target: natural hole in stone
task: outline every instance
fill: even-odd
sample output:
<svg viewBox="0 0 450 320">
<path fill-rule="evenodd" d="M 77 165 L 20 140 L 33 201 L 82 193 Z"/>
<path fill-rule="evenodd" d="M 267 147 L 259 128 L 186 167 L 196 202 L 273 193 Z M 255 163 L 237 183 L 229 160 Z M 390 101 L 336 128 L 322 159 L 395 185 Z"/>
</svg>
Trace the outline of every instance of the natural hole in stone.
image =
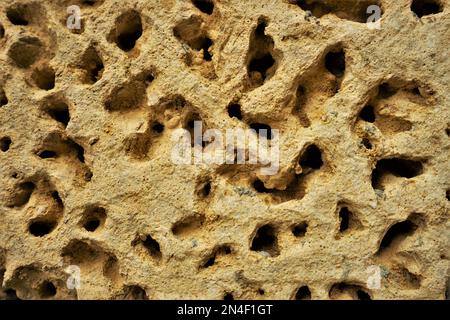
<svg viewBox="0 0 450 320">
<path fill-rule="evenodd" d="M 274 43 L 273 38 L 265 34 L 265 28 L 267 27 L 267 23 L 264 18 L 260 18 L 257 27 L 251 36 L 248 60 L 247 70 L 251 85 L 255 86 L 259 86 L 263 84 L 267 78 L 273 75 L 276 63 L 273 55 L 274 47 Z"/>
<path fill-rule="evenodd" d="M 343 232 L 347 230 L 349 227 L 350 214 L 349 210 L 345 207 L 342 207 L 339 213 L 340 225 L 339 232 Z"/>
<path fill-rule="evenodd" d="M 236 103 L 233 103 L 229 105 L 227 109 L 229 117 L 232 118 L 234 117 L 239 120 L 242 120 L 242 116 L 241 107 L 240 105 Z"/>
<path fill-rule="evenodd" d="M 408 236 L 412 235 L 418 227 L 418 225 L 412 221 L 411 217 L 406 220 L 396 223 L 390 227 L 383 237 L 378 250 L 377 254 L 380 254 L 387 250 L 391 247 L 394 247 Z"/>
<path fill-rule="evenodd" d="M 0 39 L 4 38 L 5 34 L 5 30 L 3 25 L 1 23 L 0 26 Z"/>
<path fill-rule="evenodd" d="M 411 4 L 411 10 L 420 18 L 427 15 L 436 14 L 443 11 L 442 3 L 438 0 L 413 0 Z"/>
<path fill-rule="evenodd" d="M 82 78 L 83 83 L 88 84 L 94 84 L 102 78 L 104 70 L 104 65 L 102 59 L 94 46 L 90 46 L 84 54 L 82 58 L 82 62 L 80 66 L 85 73 L 83 79 Z"/>
<path fill-rule="evenodd" d="M 326 0 L 292 0 L 292 4 L 293 3 L 297 4 L 302 10 L 306 11 L 310 11 L 312 15 L 318 18 L 331 13 L 342 19 L 348 20 L 356 22 L 363 23 L 367 22 L 367 20 L 370 14 L 367 13 L 367 8 L 371 5 L 378 5 L 381 9 L 380 1 L 374 0 L 363 0 L 355 2 Z"/>
<path fill-rule="evenodd" d="M 33 72 L 31 77 L 37 87 L 43 90 L 48 90 L 46 91 L 53 89 L 55 86 L 55 74 L 54 69 L 47 65 L 41 67 L 37 67 Z"/>
<path fill-rule="evenodd" d="M 204 197 L 210 196 L 209 195 L 211 191 L 211 184 L 210 182 L 206 182 L 203 187 L 201 191 L 201 195 Z"/>
<path fill-rule="evenodd" d="M 261 295 L 265 295 L 265 290 L 261 288 L 258 289 L 258 294 Z"/>
<path fill-rule="evenodd" d="M 123 300 L 148 300 L 148 297 L 146 292 L 145 289 L 137 285 L 133 285 L 131 286 L 127 286 L 125 287 L 123 292 L 118 299 Z"/>
<path fill-rule="evenodd" d="M 363 138 L 362 141 L 363 146 L 367 149 L 371 150 L 373 148 L 372 144 L 368 138 Z"/>
<path fill-rule="evenodd" d="M 292 234 L 296 237 L 304 237 L 307 231 L 308 225 L 306 222 L 302 222 L 298 224 L 297 224 L 292 227 Z"/>
<path fill-rule="evenodd" d="M 375 122 L 376 118 L 376 117 L 373 105 L 366 105 L 361 111 L 359 117 L 363 120 L 367 122 L 371 123 Z"/>
<path fill-rule="evenodd" d="M 155 77 L 153 73 L 149 73 L 145 78 L 145 82 L 147 86 L 151 84 L 154 81 Z"/>
<path fill-rule="evenodd" d="M 63 208 L 64 206 L 63 202 L 57 190 L 51 192 L 51 196 L 55 201 L 57 203 L 58 207 Z"/>
<path fill-rule="evenodd" d="M 295 296 L 295 300 L 311 300 L 311 293 L 309 288 L 307 287 L 309 286 L 301 286 L 297 291 Z"/>
<path fill-rule="evenodd" d="M 30 13 L 27 6 L 23 4 L 8 8 L 6 14 L 6 15 L 8 19 L 12 24 L 16 25 L 27 26 L 29 23 L 30 16 L 29 18 Z"/>
<path fill-rule="evenodd" d="M 192 2 L 200 11 L 209 15 L 210 15 L 213 13 L 214 7 L 214 2 L 211 0 L 192 0 Z"/>
<path fill-rule="evenodd" d="M 188 234 L 202 226 L 205 220 L 205 215 L 196 214 L 184 218 L 177 222 L 173 225 L 171 230 L 174 235 L 177 236 L 182 236 Z"/>
<path fill-rule="evenodd" d="M 132 245 L 136 245 L 139 243 L 141 243 L 147 251 L 151 257 L 152 257 L 158 260 L 161 259 L 162 255 L 159 243 L 150 235 L 146 235 L 142 237 L 139 237 L 135 240 L 133 241 Z"/>
<path fill-rule="evenodd" d="M 357 289 L 357 294 L 358 300 L 371 300 L 371 298 L 369 294 L 363 290 L 359 289 L 358 291 Z"/>
<path fill-rule="evenodd" d="M 5 290 L 4 291 L 5 296 L 6 294 L 5 300 L 20 300 L 17 295 L 16 290 L 12 289 L 7 289 Z"/>
<path fill-rule="evenodd" d="M 321 151 L 320 150 L 316 145 L 312 144 L 313 145 L 308 146 L 306 150 L 301 157 L 299 163 L 302 168 L 310 168 L 316 170 L 321 168 L 323 164 L 322 155 Z"/>
<path fill-rule="evenodd" d="M 43 159 L 56 158 L 58 156 L 56 152 L 55 151 L 47 150 L 43 150 L 38 153 L 38 156 Z"/>
<path fill-rule="evenodd" d="M 4 105 L 8 104 L 8 99 L 5 92 L 3 88 L 0 87 L 0 107 L 4 106 Z"/>
<path fill-rule="evenodd" d="M 270 193 L 271 191 L 271 190 L 266 188 L 264 184 L 260 179 L 256 179 L 253 183 L 253 187 L 257 192 L 264 193 Z"/>
<path fill-rule="evenodd" d="M 23 182 L 19 184 L 18 184 L 16 188 L 16 192 L 11 200 L 9 204 L 9 207 L 20 207 L 26 204 L 29 200 L 36 186 L 33 182 Z"/>
<path fill-rule="evenodd" d="M 346 66 L 345 59 L 345 52 L 341 49 L 340 51 L 334 52 L 329 52 L 325 57 L 325 66 L 327 70 L 338 78 L 340 78 L 344 75 Z"/>
<path fill-rule="evenodd" d="M 176 38 L 185 43 L 194 50 L 203 52 L 203 59 L 206 61 L 211 61 L 213 55 L 210 51 L 210 47 L 213 45 L 213 41 L 209 37 L 207 33 L 202 27 L 203 21 L 198 16 L 193 16 L 188 19 L 184 20 L 177 24 L 173 29 L 173 33 Z"/>
<path fill-rule="evenodd" d="M 94 232 L 95 231 L 100 227 L 104 225 L 106 218 L 106 211 L 103 207 L 95 206 L 90 206 L 84 211 L 82 219 L 80 223 L 85 230 L 90 232 Z"/>
<path fill-rule="evenodd" d="M 21 38 L 17 41 L 12 44 L 8 52 L 8 55 L 14 62 L 19 68 L 27 68 L 37 61 L 41 55 L 43 50 L 43 44 L 38 38 L 30 36 L 26 36 Z"/>
<path fill-rule="evenodd" d="M 41 298 L 50 298 L 55 296 L 57 292 L 57 290 L 55 286 L 52 282 L 48 281 L 45 281 L 40 285 L 39 290 L 39 294 Z"/>
<path fill-rule="evenodd" d="M 12 145 L 12 141 L 10 137 L 2 137 L 0 140 L 0 150 L 3 152 L 7 152 L 10 148 L 11 143 Z"/>
<path fill-rule="evenodd" d="M 250 250 L 254 251 L 265 252 L 272 256 L 278 256 L 279 252 L 276 233 L 276 229 L 270 224 L 266 224 L 257 230 L 252 242 Z"/>
<path fill-rule="evenodd" d="M 396 94 L 397 93 L 397 89 L 391 86 L 391 85 L 387 83 L 383 83 L 379 86 L 378 90 L 378 94 L 381 98 L 386 99 Z"/>
<path fill-rule="evenodd" d="M 351 211 L 348 207 L 340 205 L 338 205 L 339 211 L 338 215 L 339 223 L 339 233 L 336 237 L 336 238 L 340 238 L 340 234 L 344 234 L 351 231 L 356 230 L 358 230 L 362 228 L 362 224 L 355 213 Z"/>
<path fill-rule="evenodd" d="M 223 296 L 223 300 L 227 301 L 231 301 L 234 300 L 233 294 L 231 293 L 225 293 L 224 298 Z"/>
<path fill-rule="evenodd" d="M 372 185 L 374 189 L 383 190 L 382 183 L 383 177 L 387 175 L 387 174 L 391 174 L 398 177 L 411 178 L 415 177 L 423 173 L 423 166 L 422 162 L 413 160 L 409 160 L 400 158 L 392 158 L 388 159 L 383 159 L 378 161 L 375 168 L 372 173 Z"/>
<path fill-rule="evenodd" d="M 72 141 L 73 147 L 76 151 L 76 153 L 78 160 L 82 163 L 86 162 L 85 161 L 84 152 L 84 148 L 78 144 Z"/>
<path fill-rule="evenodd" d="M 446 197 L 449 202 L 450 200 L 450 190 L 449 188 L 446 192 Z"/>
<path fill-rule="evenodd" d="M 371 296 L 361 285 L 350 284 L 343 282 L 332 285 L 329 292 L 329 297 L 334 300 L 341 300 L 350 298 L 354 300 L 371 300 Z"/>
<path fill-rule="evenodd" d="M 163 132 L 164 130 L 164 125 L 158 122 L 155 122 L 152 126 L 152 130 L 155 132 L 159 134 Z"/>
<path fill-rule="evenodd" d="M 222 245 L 220 246 L 215 248 L 209 257 L 204 261 L 200 267 L 203 268 L 207 268 L 212 266 L 215 264 L 217 256 L 220 255 L 227 255 L 231 254 L 232 251 L 230 246 L 226 245 Z"/>
<path fill-rule="evenodd" d="M 270 126 L 266 124 L 260 123 L 252 123 L 249 125 L 251 129 L 255 130 L 261 138 L 265 138 L 269 140 L 271 140 L 273 137 L 272 130 Z"/>
<path fill-rule="evenodd" d="M 117 46 L 124 51 L 128 52 L 132 50 L 135 46 L 137 41 L 141 36 L 143 32 L 142 22 L 140 15 L 137 11 L 132 10 L 123 14 L 117 18 L 116 23 L 115 36 L 114 36 Z"/>
<path fill-rule="evenodd" d="M 70 120 L 69 106 L 65 102 L 61 101 L 51 101 L 53 102 L 47 104 L 44 108 L 44 109 L 49 116 L 53 119 L 60 123 L 66 128 Z"/>
<path fill-rule="evenodd" d="M 42 237 L 52 232 L 53 230 L 56 226 L 56 221 L 49 220 L 45 219 L 38 219 L 30 223 L 29 228 L 29 232 L 34 236 L 38 237 Z"/>
</svg>

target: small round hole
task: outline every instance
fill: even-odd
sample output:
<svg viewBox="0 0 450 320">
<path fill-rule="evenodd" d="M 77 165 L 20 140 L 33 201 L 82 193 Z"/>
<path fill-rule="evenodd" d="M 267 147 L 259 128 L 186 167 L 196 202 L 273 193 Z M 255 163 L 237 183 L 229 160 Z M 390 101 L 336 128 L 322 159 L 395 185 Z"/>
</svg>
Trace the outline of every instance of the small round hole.
<svg viewBox="0 0 450 320">
<path fill-rule="evenodd" d="M 3 152 L 7 152 L 10 148 L 10 146 L 12 142 L 11 138 L 8 137 L 4 137 L 0 139 L 0 150 Z"/>
<path fill-rule="evenodd" d="M 52 282 L 48 281 L 44 281 L 40 286 L 39 291 L 41 298 L 50 298 L 55 296 L 57 292 L 57 290 L 55 286 Z"/>
<path fill-rule="evenodd" d="M 38 237 L 42 237 L 52 232 L 56 225 L 56 222 L 52 221 L 40 220 L 39 220 L 32 222 L 29 226 L 29 232 L 34 236 Z"/>
<path fill-rule="evenodd" d="M 162 133 L 164 130 L 164 125 L 158 122 L 154 124 L 153 124 L 152 128 L 154 132 L 158 133 Z"/>
<path fill-rule="evenodd" d="M 233 103 L 235 104 L 230 104 L 227 109 L 229 117 L 233 118 L 233 117 L 239 120 L 242 120 L 241 106 L 238 104 Z"/>
</svg>

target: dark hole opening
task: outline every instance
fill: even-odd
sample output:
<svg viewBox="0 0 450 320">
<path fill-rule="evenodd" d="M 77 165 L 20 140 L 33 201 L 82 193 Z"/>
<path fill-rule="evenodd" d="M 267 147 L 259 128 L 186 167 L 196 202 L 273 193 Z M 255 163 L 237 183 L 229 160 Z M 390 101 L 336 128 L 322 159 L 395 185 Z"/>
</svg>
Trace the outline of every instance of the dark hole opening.
<svg viewBox="0 0 450 320">
<path fill-rule="evenodd" d="M 69 109 L 66 103 L 62 102 L 49 107 L 46 112 L 50 115 L 50 117 L 64 125 L 66 128 L 70 120 L 70 116 Z"/>
<path fill-rule="evenodd" d="M 215 261 L 215 254 L 214 254 L 209 258 L 208 259 L 205 263 L 204 263 L 202 267 L 205 268 L 207 268 L 214 265 Z"/>
<path fill-rule="evenodd" d="M 271 128 L 269 125 L 260 123 L 252 123 L 251 125 L 250 123 L 250 128 L 256 131 L 260 137 L 265 138 L 269 140 L 271 140 L 273 137 L 272 133 Z"/>
<path fill-rule="evenodd" d="M 55 86 L 55 73 L 53 69 L 50 67 L 46 66 L 44 67 L 35 69 L 32 75 L 32 78 L 37 87 L 43 90 L 48 90 L 46 91 L 53 89 Z"/>
<path fill-rule="evenodd" d="M 117 34 L 118 32 L 117 40 L 117 44 L 122 50 L 127 52 L 131 50 L 135 47 L 137 41 L 142 35 L 143 31 L 142 22 L 140 16 L 137 12 L 132 12 L 122 15 L 118 20 L 122 20 L 117 28 Z"/>
<path fill-rule="evenodd" d="M 264 251 L 268 253 L 273 256 L 278 254 L 277 242 L 277 238 L 275 234 L 276 231 L 275 228 L 270 225 L 264 225 L 258 229 L 254 238 L 253 239 L 252 244 L 250 249 L 253 251 Z"/>
<path fill-rule="evenodd" d="M 256 179 L 252 184 L 254 188 L 257 192 L 264 193 L 270 193 L 271 191 L 271 190 L 266 188 L 264 184 L 260 179 Z"/>
<path fill-rule="evenodd" d="M 390 227 L 389 229 L 384 236 L 380 244 L 380 246 L 378 252 L 379 253 L 388 248 L 395 240 L 400 238 L 400 239 L 412 234 L 417 228 L 417 225 L 412 222 L 409 220 L 404 220 L 406 221 L 399 222 Z"/>
<path fill-rule="evenodd" d="M 442 11 L 442 6 L 440 2 L 436 0 L 413 0 L 413 1 L 411 5 L 411 10 L 420 18 L 424 16 L 425 16 L 438 13 Z"/>
<path fill-rule="evenodd" d="M 363 138 L 362 141 L 363 146 L 367 149 L 369 149 L 369 150 L 373 148 L 372 144 L 368 138 Z"/>
<path fill-rule="evenodd" d="M 234 117 L 238 119 L 238 120 L 242 120 L 241 106 L 238 104 L 233 103 L 235 104 L 231 104 L 227 107 L 229 117 Z"/>
<path fill-rule="evenodd" d="M 358 289 L 357 292 L 357 296 L 359 300 L 371 300 L 371 299 L 370 295 L 366 292 L 360 289 Z"/>
<path fill-rule="evenodd" d="M 10 148 L 11 143 L 12 145 L 12 141 L 10 137 L 4 137 L 0 139 L 0 150 L 3 152 L 7 152 Z"/>
<path fill-rule="evenodd" d="M 85 230 L 89 231 L 90 232 L 94 232 L 100 225 L 100 220 L 97 218 L 94 217 L 86 221 L 86 223 L 84 225 Z"/>
<path fill-rule="evenodd" d="M 192 0 L 192 2 L 200 11 L 209 15 L 211 15 L 213 12 L 214 8 L 214 4 L 212 0 Z"/>
<path fill-rule="evenodd" d="M 371 123 L 375 122 L 376 118 L 374 107 L 371 105 L 366 105 L 361 111 L 359 117 L 363 120 Z"/>
<path fill-rule="evenodd" d="M 144 247 L 147 249 L 151 256 L 158 258 L 162 257 L 161 256 L 160 246 L 158 242 L 149 235 L 148 234 L 146 238 L 143 242 Z"/>
<path fill-rule="evenodd" d="M 379 86 L 379 91 L 378 93 L 380 97 L 385 99 L 390 97 L 394 95 L 397 91 L 396 89 L 391 86 L 387 83 L 384 83 Z"/>
<path fill-rule="evenodd" d="M 266 80 L 265 79 L 267 75 L 267 71 L 274 65 L 275 61 L 271 54 L 270 53 L 266 53 L 259 58 L 255 58 L 250 61 L 249 68 L 249 72 L 258 72 L 261 76 L 262 80 Z"/>
<path fill-rule="evenodd" d="M 212 59 L 212 55 L 209 51 L 209 49 L 213 44 L 212 40 L 209 38 L 205 37 L 202 41 L 201 48 L 203 51 L 203 59 L 206 61 L 211 61 Z"/>
<path fill-rule="evenodd" d="M 20 300 L 17 295 L 16 290 L 12 289 L 6 289 L 5 291 L 4 289 L 5 296 L 6 294 L 5 300 Z"/>
<path fill-rule="evenodd" d="M 342 207 L 344 208 L 341 208 L 339 213 L 340 225 L 339 231 L 342 232 L 346 231 L 349 227 L 350 215 L 350 213 L 347 207 Z"/>
<path fill-rule="evenodd" d="M 302 223 L 295 225 L 292 229 L 292 234 L 296 237 L 301 237 L 305 236 L 305 235 L 307 231 L 308 224 L 306 222 L 302 222 Z"/>
<path fill-rule="evenodd" d="M 158 122 L 156 123 L 154 123 L 152 127 L 152 130 L 156 132 L 157 133 L 162 133 L 164 130 L 164 125 Z"/>
<path fill-rule="evenodd" d="M 344 75 L 346 66 L 345 61 L 345 52 L 342 50 L 338 52 L 330 52 L 326 55 L 325 60 L 325 65 L 327 70 L 334 75 L 339 78 L 343 76 Z"/>
<path fill-rule="evenodd" d="M 380 182 L 383 176 L 388 173 L 392 174 L 395 176 L 407 178 L 412 178 L 419 175 L 423 173 L 423 164 L 419 161 L 409 160 L 397 158 L 392 158 L 390 159 L 383 159 L 378 161 L 374 170 L 372 173 L 372 185 L 374 189 L 383 189 Z"/>
<path fill-rule="evenodd" d="M 303 286 L 298 289 L 298 290 L 295 297 L 296 300 L 311 300 L 311 293 L 309 288 L 307 287 L 309 286 Z"/>
<path fill-rule="evenodd" d="M 82 163 L 86 162 L 85 161 L 84 152 L 84 148 L 81 146 L 75 143 L 74 144 L 74 145 L 76 152 L 78 160 Z"/>
<path fill-rule="evenodd" d="M 202 196 L 205 197 L 209 196 L 209 195 L 211 191 L 211 184 L 212 183 L 208 182 L 203 186 L 202 192 Z"/>
<path fill-rule="evenodd" d="M 8 99 L 5 92 L 1 87 L 0 89 L 0 107 L 4 106 L 4 105 L 8 104 Z"/>
<path fill-rule="evenodd" d="M 28 19 L 26 16 L 25 8 L 18 7 L 16 8 L 12 8 L 8 9 L 6 14 L 11 23 L 15 25 L 27 26 L 29 23 Z"/>
<path fill-rule="evenodd" d="M 234 300 L 234 298 L 232 294 L 233 293 L 226 293 L 223 298 L 223 300 L 230 301 Z"/>
<path fill-rule="evenodd" d="M 43 159 L 54 158 L 58 157 L 57 156 L 57 153 L 53 151 L 49 150 L 44 150 L 40 152 L 39 152 L 38 156 Z"/>
<path fill-rule="evenodd" d="M 306 168 L 317 169 L 321 168 L 323 164 L 322 155 L 320 149 L 315 145 L 310 145 L 306 150 L 302 156 L 299 163 L 302 168 Z"/>
<path fill-rule="evenodd" d="M 56 222 L 52 221 L 40 220 L 32 222 L 29 226 L 29 232 L 33 235 L 37 237 L 42 237 L 52 232 L 56 225 Z"/>
<path fill-rule="evenodd" d="M 59 191 L 52 191 L 51 194 L 52 198 L 56 201 L 57 205 L 62 208 L 63 206 L 64 208 L 64 205 L 62 200 L 58 192 Z"/>
<path fill-rule="evenodd" d="M 44 281 L 41 285 L 39 289 L 39 293 L 42 298 L 49 298 L 55 296 L 57 292 L 57 290 L 53 283 L 49 281 Z"/>
</svg>

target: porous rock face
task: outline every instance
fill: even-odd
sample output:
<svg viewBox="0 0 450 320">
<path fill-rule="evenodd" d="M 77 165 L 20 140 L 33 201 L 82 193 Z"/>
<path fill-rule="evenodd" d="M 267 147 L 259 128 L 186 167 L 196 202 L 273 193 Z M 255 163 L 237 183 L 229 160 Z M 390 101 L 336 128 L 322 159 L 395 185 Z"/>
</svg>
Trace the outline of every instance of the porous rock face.
<svg viewBox="0 0 450 320">
<path fill-rule="evenodd" d="M 448 0 L 351 0 L 259 1 L 223 0 L 1 0 L 0 5 L 0 297 L 8 299 L 225 299 L 443 299 L 448 296 L 449 262 L 450 156 L 450 8 Z M 173 133 L 181 127 L 191 131 L 194 120 L 202 121 L 204 129 L 259 128 L 278 129 L 280 166 L 275 175 L 262 175 L 258 164 L 210 164 L 182 165 L 172 162 Z M 366 10 L 369 5 L 381 6 L 381 29 L 368 28 Z M 70 5 L 80 6 L 82 18 L 81 29 L 69 29 L 66 23 L 74 11 L 66 11 Z"/>
</svg>

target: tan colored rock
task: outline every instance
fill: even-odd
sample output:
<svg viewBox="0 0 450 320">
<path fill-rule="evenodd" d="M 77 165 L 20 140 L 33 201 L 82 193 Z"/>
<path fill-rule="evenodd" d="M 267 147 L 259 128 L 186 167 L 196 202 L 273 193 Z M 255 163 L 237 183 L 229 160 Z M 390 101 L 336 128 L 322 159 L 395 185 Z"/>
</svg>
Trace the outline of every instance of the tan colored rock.
<svg viewBox="0 0 450 320">
<path fill-rule="evenodd" d="M 239 1 L 235 0 L 1 0 L 0 11 L 0 298 L 43 299 L 221 299 L 226 296 L 240 299 L 445 299 L 449 291 L 450 133 L 450 5 L 448 0 L 324 0 Z M 181 127 L 192 133 L 194 121 L 202 121 L 204 131 L 210 129 L 257 128 L 278 129 L 270 143 L 275 146 L 279 137 L 279 168 L 274 175 L 262 174 L 263 164 L 177 164 L 173 162 L 174 134 Z M 382 6 L 381 29 L 368 28 L 366 11 L 369 5 Z M 68 29 L 76 20 L 76 6 L 81 9 L 81 29 Z"/>
</svg>

